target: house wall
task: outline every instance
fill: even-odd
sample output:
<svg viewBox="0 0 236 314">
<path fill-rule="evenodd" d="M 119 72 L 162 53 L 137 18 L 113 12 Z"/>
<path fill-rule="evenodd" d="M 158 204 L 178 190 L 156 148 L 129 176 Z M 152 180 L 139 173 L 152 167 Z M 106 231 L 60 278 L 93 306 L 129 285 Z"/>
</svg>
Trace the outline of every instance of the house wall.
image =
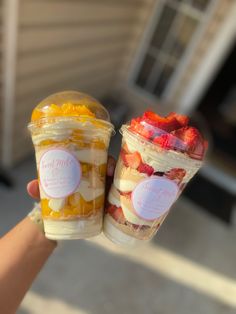
<svg viewBox="0 0 236 314">
<path fill-rule="evenodd" d="M 130 82 L 130 76 L 134 66 L 135 60 L 136 59 L 142 44 L 148 24 L 155 8 L 160 0 L 143 0 L 142 8 L 139 12 L 137 16 L 137 27 L 133 31 L 133 38 L 130 42 L 128 47 L 129 51 L 123 58 L 123 63 L 118 74 L 119 76 L 117 81 L 116 90 L 117 94 L 121 97 L 122 101 L 128 105 L 131 109 L 132 115 L 137 115 L 141 113 L 146 107 L 153 108 L 155 105 L 153 101 L 152 101 L 143 94 L 139 93 L 135 90 Z"/>
<path fill-rule="evenodd" d="M 0 37 L 0 120 L 2 119 L 3 113 L 2 96 L 2 37 Z M 3 7 L 2 0 L 0 0 L 0 31 L 2 34 L 2 23 L 3 11 Z M 1 137 L 2 131 L 2 123 L 0 123 L 0 157 L 2 153 L 2 135 Z"/>
<path fill-rule="evenodd" d="M 29 120 L 32 109 L 41 99 L 54 92 L 67 89 L 75 89 L 87 92 L 98 98 L 111 94 L 118 96 L 120 100 L 132 108 L 132 115 L 140 114 L 147 106 L 164 113 L 170 110 L 178 110 L 178 106 L 186 88 L 186 83 L 199 66 L 199 64 L 220 30 L 222 23 L 226 18 L 233 0 L 218 1 L 219 4 L 206 30 L 205 40 L 200 42 L 189 61 L 188 71 L 184 71 L 169 104 L 159 105 L 143 94 L 138 93 L 131 85 L 129 80 L 131 71 L 147 26 L 155 7 L 160 0 L 89 0 L 4 0 L 5 2 L 12 1 L 19 1 L 18 19 L 15 82 L 15 88 L 11 122 L 7 127 L 12 130 L 12 135 L 6 140 L 12 143 L 9 150 L 4 146 L 5 160 L 10 165 L 17 163 L 32 152 L 32 143 L 26 127 Z"/>
<path fill-rule="evenodd" d="M 19 5 L 19 18 L 17 48 L 16 77 L 16 84 L 13 121 L 12 149 L 11 154 L 13 163 L 20 161 L 32 151 L 32 144 L 26 128 L 33 107 L 43 98 L 49 94 L 57 91 L 69 89 L 81 90 L 89 93 L 96 97 L 101 98 L 111 90 L 116 83 L 119 70 L 129 50 L 129 46 L 133 39 L 133 34 L 139 26 L 139 14 L 143 6 L 143 2 L 136 0 L 85 0 L 60 0 L 56 1 L 50 0 L 20 0 Z"/>
<path fill-rule="evenodd" d="M 235 2 L 230 0 L 218 1 L 214 8 L 211 16 L 207 23 L 204 31 L 203 31 L 201 40 L 196 44 L 192 55 L 188 60 L 186 66 L 186 70 L 182 73 L 178 79 L 178 82 L 171 94 L 165 102 L 160 102 L 145 95 L 145 93 L 139 92 L 132 86 L 132 82 L 130 82 L 130 72 L 134 65 L 134 61 L 142 44 L 149 21 L 151 18 L 155 7 L 160 0 L 155 1 L 148 0 L 143 1 L 144 7 L 140 14 L 141 20 L 134 36 L 134 38 L 130 47 L 130 53 L 127 55 L 121 68 L 120 74 L 117 87 L 117 91 L 121 96 L 124 102 L 131 106 L 133 115 L 137 115 L 147 108 L 151 108 L 160 113 L 164 114 L 170 111 L 176 111 L 181 110 L 181 101 L 191 80 L 194 79 L 194 75 L 200 66 L 202 61 L 205 57 L 214 41 L 215 41 L 221 30 L 223 24 L 227 19 Z"/>
</svg>

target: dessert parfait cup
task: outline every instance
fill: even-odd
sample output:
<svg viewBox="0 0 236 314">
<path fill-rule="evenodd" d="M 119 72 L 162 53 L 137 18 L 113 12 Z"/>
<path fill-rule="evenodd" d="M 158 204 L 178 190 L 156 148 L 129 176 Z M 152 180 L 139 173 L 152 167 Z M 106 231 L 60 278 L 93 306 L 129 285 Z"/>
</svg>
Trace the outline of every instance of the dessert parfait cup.
<svg viewBox="0 0 236 314">
<path fill-rule="evenodd" d="M 130 123 L 122 126 L 121 130 L 122 138 L 122 145 L 114 176 L 114 180 L 109 193 L 105 211 L 103 231 L 108 238 L 115 243 L 125 245 L 132 245 L 145 242 L 153 238 L 168 214 L 171 207 L 183 190 L 186 185 L 199 169 L 202 165 L 202 161 L 206 148 L 206 144 L 197 129 L 183 125 L 188 123 L 188 118 L 183 116 L 172 113 L 171 115 L 175 115 L 180 118 L 181 123 L 177 124 L 173 124 L 174 119 L 169 119 L 167 124 L 163 123 L 163 128 L 157 127 L 162 124 L 155 123 L 148 117 L 143 119 L 139 118 L 135 119 Z"/>
<path fill-rule="evenodd" d="M 73 91 L 66 91 L 49 96 L 37 105 L 32 114 L 31 123 L 28 124 L 35 150 L 41 202 L 42 214 L 46 237 L 50 239 L 77 239 L 90 237 L 98 235 L 102 229 L 102 221 L 104 205 L 104 198 L 107 156 L 110 138 L 114 130 L 113 126 L 110 122 L 109 115 L 105 108 L 96 100 L 85 94 Z"/>
</svg>

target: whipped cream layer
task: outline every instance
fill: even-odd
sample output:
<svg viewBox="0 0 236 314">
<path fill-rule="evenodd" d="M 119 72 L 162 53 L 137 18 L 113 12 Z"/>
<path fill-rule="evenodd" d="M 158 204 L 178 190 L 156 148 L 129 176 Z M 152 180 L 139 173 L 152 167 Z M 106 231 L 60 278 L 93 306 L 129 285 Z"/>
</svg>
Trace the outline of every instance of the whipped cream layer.
<svg viewBox="0 0 236 314">
<path fill-rule="evenodd" d="M 65 146 L 64 148 L 71 152 L 78 160 L 78 161 L 91 164 L 98 166 L 102 165 L 107 163 L 107 150 L 102 149 L 98 149 L 92 148 L 93 149 L 83 148 L 78 149 L 73 145 L 72 145 L 68 147 Z M 56 146 L 56 144 L 52 146 L 50 147 L 52 148 L 45 147 L 38 149 L 36 149 L 36 160 L 37 166 L 38 168 L 39 164 L 41 157 L 43 153 L 50 149 L 61 147 L 61 145 Z"/>
<path fill-rule="evenodd" d="M 89 142 L 96 137 L 99 138 L 106 138 L 108 139 L 111 133 L 112 129 L 101 127 L 95 125 L 89 120 L 84 122 L 72 120 L 73 119 L 69 119 L 65 121 L 56 121 L 52 123 L 46 123 L 36 130 L 38 132 L 32 132 L 32 138 L 34 145 L 40 145 L 41 142 L 45 140 L 51 140 L 59 142 L 69 138 L 73 133 L 73 131 L 78 130 L 82 132 L 83 138 L 81 141 Z"/>
<path fill-rule="evenodd" d="M 86 148 L 84 149 L 74 150 L 74 155 L 76 155 L 77 159 L 81 162 L 93 164 L 98 166 L 106 163 L 107 161 L 107 150 L 98 149 L 90 148 Z"/>
<path fill-rule="evenodd" d="M 122 192 L 128 192 L 133 190 L 139 182 L 141 180 L 146 178 L 147 176 L 146 174 L 138 172 L 138 171 L 129 167 L 125 167 L 125 166 L 120 158 L 117 163 L 117 164 L 114 176 L 114 184 L 117 189 Z"/>
<path fill-rule="evenodd" d="M 150 143 L 144 143 L 146 142 L 140 143 L 140 138 L 135 138 L 135 135 L 131 135 L 127 129 L 123 129 L 123 136 L 128 148 L 131 153 L 138 151 L 141 155 L 143 162 L 153 167 L 155 172 L 159 171 L 160 172 L 165 172 L 170 170 L 174 168 L 180 168 L 185 170 L 186 174 L 181 182 L 186 183 L 190 181 L 190 180 L 196 173 L 202 165 L 202 161 L 195 160 L 191 158 L 187 155 L 183 153 L 170 150 L 166 150 L 161 148 L 154 144 Z"/>
<path fill-rule="evenodd" d="M 102 227 L 102 216 L 97 214 L 97 217 L 94 217 L 83 219 L 78 218 L 74 220 L 62 220 L 44 219 L 44 224 L 45 236 L 50 239 L 55 240 L 64 240 L 85 238 L 95 236 L 101 233 Z"/>
</svg>

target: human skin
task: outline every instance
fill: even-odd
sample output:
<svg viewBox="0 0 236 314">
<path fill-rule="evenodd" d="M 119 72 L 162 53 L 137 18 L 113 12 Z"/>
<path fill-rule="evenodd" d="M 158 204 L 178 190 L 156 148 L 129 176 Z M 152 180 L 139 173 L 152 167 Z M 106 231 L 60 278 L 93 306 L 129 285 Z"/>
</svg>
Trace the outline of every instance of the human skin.
<svg viewBox="0 0 236 314">
<path fill-rule="evenodd" d="M 8 314 L 12 314 L 16 312 L 23 298 L 34 280 L 56 247 L 58 242 L 46 238 L 44 234 L 36 224 L 32 222 L 30 218 L 26 217 L 5 235 L 0 240 L 0 252 L 1 256 L 0 261 L 0 313 Z M 38 181 L 33 179 L 27 186 L 28 194 L 32 197 L 38 199 L 39 195 Z M 108 179 L 113 176 L 115 165 L 115 160 L 111 157 L 108 158 L 107 175 Z M 111 179 L 106 181 L 110 183 Z"/>
</svg>

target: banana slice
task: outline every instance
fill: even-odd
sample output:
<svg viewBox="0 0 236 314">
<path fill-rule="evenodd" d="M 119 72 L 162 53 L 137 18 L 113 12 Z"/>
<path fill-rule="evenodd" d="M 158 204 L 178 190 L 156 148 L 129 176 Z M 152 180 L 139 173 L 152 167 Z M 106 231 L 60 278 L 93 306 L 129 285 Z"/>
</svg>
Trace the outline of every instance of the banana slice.
<svg viewBox="0 0 236 314">
<path fill-rule="evenodd" d="M 54 211 L 58 212 L 65 206 L 65 202 L 66 202 L 65 198 L 60 198 L 62 199 L 51 199 L 48 204 L 50 208 Z"/>
</svg>

